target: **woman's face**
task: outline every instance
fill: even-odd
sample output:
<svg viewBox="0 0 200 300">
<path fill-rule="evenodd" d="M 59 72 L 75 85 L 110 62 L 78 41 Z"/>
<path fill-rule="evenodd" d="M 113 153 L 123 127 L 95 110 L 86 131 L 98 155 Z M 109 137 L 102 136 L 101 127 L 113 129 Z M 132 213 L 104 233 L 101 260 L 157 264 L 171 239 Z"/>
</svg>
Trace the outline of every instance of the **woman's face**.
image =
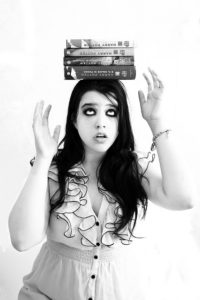
<svg viewBox="0 0 200 300">
<path fill-rule="evenodd" d="M 113 98 L 109 96 L 110 100 L 104 95 L 96 91 L 87 91 L 82 97 L 79 106 L 76 120 L 74 124 L 78 131 L 80 137 L 83 143 L 86 154 L 87 151 L 91 152 L 105 153 L 109 149 L 116 139 L 118 134 L 118 102 Z"/>
</svg>

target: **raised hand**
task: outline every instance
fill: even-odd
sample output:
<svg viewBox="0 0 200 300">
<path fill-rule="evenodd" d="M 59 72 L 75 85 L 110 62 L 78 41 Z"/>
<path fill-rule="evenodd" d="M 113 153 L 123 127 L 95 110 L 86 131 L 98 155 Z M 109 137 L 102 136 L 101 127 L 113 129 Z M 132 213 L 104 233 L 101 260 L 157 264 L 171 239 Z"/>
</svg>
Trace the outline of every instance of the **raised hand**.
<svg viewBox="0 0 200 300">
<path fill-rule="evenodd" d="M 152 83 L 148 76 L 144 73 L 143 75 L 147 83 L 148 87 L 148 92 L 146 98 L 145 96 L 143 92 L 144 91 L 139 90 L 138 93 L 140 103 L 141 111 L 143 118 L 149 123 L 157 121 L 160 121 L 163 115 L 162 104 L 162 96 L 164 89 L 163 83 L 162 82 L 159 78 L 157 74 L 151 69 L 150 68 L 148 69 L 150 73 L 152 78 Z"/>
<path fill-rule="evenodd" d="M 57 151 L 57 147 L 60 133 L 61 126 L 57 125 L 55 128 L 52 137 L 50 133 L 48 120 L 50 112 L 52 106 L 50 105 L 47 106 L 43 114 L 44 101 L 41 101 L 36 104 L 34 112 L 32 128 L 33 128 L 34 135 L 35 139 L 36 155 L 38 157 L 47 159 L 52 160 L 53 156 L 55 155 Z"/>
</svg>

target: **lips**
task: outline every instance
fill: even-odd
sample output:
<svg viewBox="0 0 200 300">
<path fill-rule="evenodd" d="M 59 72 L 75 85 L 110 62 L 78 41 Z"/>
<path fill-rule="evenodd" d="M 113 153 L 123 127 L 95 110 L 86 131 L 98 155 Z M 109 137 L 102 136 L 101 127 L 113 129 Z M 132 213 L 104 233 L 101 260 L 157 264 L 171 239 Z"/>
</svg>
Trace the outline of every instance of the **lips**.
<svg viewBox="0 0 200 300">
<path fill-rule="evenodd" d="M 105 142 L 107 138 L 108 138 L 106 134 L 101 132 L 102 133 L 97 133 L 95 137 L 94 138 L 96 141 L 100 143 Z"/>
<path fill-rule="evenodd" d="M 107 138 L 107 135 L 104 133 L 99 133 L 94 137 L 97 138 Z"/>
</svg>

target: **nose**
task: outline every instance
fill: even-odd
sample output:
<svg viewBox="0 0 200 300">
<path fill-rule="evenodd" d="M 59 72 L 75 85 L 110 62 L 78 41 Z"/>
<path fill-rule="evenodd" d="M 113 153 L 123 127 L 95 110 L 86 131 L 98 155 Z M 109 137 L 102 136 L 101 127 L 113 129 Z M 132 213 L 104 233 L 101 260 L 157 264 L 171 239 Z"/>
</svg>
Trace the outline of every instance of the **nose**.
<svg viewBox="0 0 200 300">
<path fill-rule="evenodd" d="M 103 120 L 99 119 L 97 120 L 95 126 L 96 124 L 96 128 L 100 129 L 101 128 L 106 128 L 105 122 Z"/>
<path fill-rule="evenodd" d="M 105 114 L 104 112 L 100 112 L 97 114 L 96 123 L 95 121 L 96 128 L 106 128 L 106 119 Z"/>
<path fill-rule="evenodd" d="M 105 125 L 101 125 L 97 124 L 96 127 L 96 128 L 100 129 L 98 128 L 105 128 L 106 126 Z"/>
</svg>

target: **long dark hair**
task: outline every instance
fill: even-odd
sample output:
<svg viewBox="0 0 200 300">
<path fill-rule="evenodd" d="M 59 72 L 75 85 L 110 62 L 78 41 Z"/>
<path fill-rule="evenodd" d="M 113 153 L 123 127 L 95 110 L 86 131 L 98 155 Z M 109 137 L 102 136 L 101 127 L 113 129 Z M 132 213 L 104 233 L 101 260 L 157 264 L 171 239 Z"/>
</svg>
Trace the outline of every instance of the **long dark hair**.
<svg viewBox="0 0 200 300">
<path fill-rule="evenodd" d="M 60 188 L 60 192 L 58 200 L 51 204 L 51 212 L 56 208 L 60 207 L 64 201 L 66 177 L 72 176 L 69 172 L 70 168 L 79 162 L 83 162 L 84 158 L 84 148 L 80 137 L 77 130 L 73 124 L 76 119 L 80 101 L 83 95 L 88 91 L 94 90 L 101 93 L 109 98 L 111 95 L 118 103 L 119 116 L 118 129 L 118 135 L 115 141 L 105 154 L 99 166 L 98 173 L 98 180 L 105 189 L 113 195 L 120 206 L 122 213 L 120 219 L 114 232 L 116 234 L 134 219 L 133 230 L 136 224 L 138 213 L 138 206 L 142 205 L 144 217 L 147 209 L 147 195 L 141 183 L 142 175 L 139 168 L 137 155 L 135 153 L 135 142 L 131 126 L 126 92 L 123 83 L 118 80 L 80 80 L 75 86 L 72 92 L 69 102 L 67 118 L 64 137 L 59 144 L 57 153 L 52 160 L 56 163 L 58 170 L 58 176 Z M 63 148 L 59 148 L 63 143 Z"/>
</svg>

